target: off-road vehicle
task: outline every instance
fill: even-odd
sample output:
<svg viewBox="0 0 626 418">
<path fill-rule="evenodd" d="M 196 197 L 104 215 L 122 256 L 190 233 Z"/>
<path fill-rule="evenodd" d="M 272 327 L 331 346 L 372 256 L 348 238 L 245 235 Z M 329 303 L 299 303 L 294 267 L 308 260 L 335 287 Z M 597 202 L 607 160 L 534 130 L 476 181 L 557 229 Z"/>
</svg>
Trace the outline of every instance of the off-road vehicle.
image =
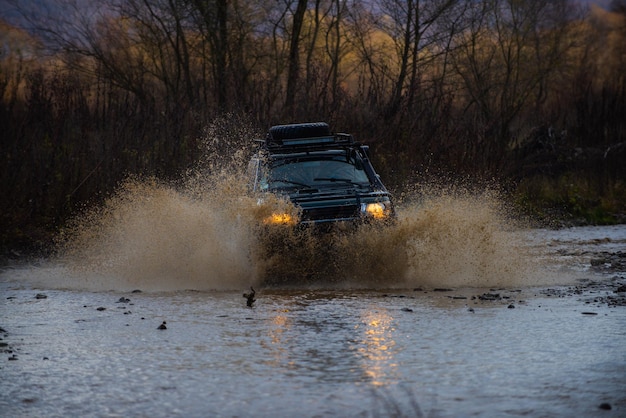
<svg viewBox="0 0 626 418">
<path fill-rule="evenodd" d="M 274 213 L 265 219 L 265 223 L 307 226 L 311 225 L 324 230 L 338 224 L 357 224 L 365 222 L 390 222 L 395 215 L 391 196 L 371 164 L 368 146 L 357 143 L 351 135 L 343 133 L 332 133 L 327 123 L 318 122 L 272 126 L 265 139 L 257 140 L 259 147 L 249 163 L 250 186 L 254 192 L 259 194 L 272 193 L 289 199 L 298 210 L 296 215 L 289 213 Z"/>
</svg>

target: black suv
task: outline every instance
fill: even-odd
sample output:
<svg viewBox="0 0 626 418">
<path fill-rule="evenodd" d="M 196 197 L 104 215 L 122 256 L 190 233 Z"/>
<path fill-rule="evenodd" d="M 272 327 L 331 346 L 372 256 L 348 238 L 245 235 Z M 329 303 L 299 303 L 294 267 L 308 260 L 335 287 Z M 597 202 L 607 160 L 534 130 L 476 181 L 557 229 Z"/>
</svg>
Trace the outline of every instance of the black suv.
<svg viewBox="0 0 626 418">
<path fill-rule="evenodd" d="M 342 133 L 331 133 L 327 123 L 317 122 L 274 126 L 270 128 L 266 138 L 258 141 L 260 147 L 250 161 L 249 170 L 252 191 L 259 193 L 269 193 L 288 198 L 298 210 L 297 216 L 287 213 L 274 213 L 265 219 L 265 223 L 272 224 L 331 226 L 338 223 L 387 222 L 395 217 L 391 196 L 381 181 L 370 161 L 368 147 L 355 142 L 351 135 Z"/>
</svg>

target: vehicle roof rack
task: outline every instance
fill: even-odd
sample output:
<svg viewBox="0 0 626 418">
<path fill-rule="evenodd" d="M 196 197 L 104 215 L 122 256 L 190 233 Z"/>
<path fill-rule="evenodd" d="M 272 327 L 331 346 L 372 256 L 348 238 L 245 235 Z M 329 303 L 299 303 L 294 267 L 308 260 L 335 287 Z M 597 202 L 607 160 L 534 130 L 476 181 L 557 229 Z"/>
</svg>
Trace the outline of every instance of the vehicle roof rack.
<svg viewBox="0 0 626 418">
<path fill-rule="evenodd" d="M 269 151 L 275 151 L 279 150 L 292 152 L 299 151 L 309 151 L 317 149 L 321 150 L 339 146 L 340 147 L 353 146 L 355 142 L 352 135 L 343 133 L 331 133 L 330 129 L 327 123 L 323 122 L 316 122 L 312 123 L 306 123 L 272 126 L 269 130 L 265 140 L 261 140 Z"/>
</svg>

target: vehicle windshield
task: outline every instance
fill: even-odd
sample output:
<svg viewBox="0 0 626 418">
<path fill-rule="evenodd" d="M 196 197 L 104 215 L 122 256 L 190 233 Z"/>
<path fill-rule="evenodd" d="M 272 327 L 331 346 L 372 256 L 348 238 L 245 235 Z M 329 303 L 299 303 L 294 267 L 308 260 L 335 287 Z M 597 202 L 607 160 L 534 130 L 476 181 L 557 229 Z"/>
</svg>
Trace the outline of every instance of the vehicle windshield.
<svg viewBox="0 0 626 418">
<path fill-rule="evenodd" d="M 322 159 L 288 159 L 276 161 L 265 176 L 265 181 L 261 181 L 261 188 L 269 189 L 286 188 L 313 188 L 343 185 L 353 185 L 364 186 L 370 184 L 369 178 L 361 165 L 353 159 L 346 159 L 346 157 L 336 156 Z"/>
</svg>

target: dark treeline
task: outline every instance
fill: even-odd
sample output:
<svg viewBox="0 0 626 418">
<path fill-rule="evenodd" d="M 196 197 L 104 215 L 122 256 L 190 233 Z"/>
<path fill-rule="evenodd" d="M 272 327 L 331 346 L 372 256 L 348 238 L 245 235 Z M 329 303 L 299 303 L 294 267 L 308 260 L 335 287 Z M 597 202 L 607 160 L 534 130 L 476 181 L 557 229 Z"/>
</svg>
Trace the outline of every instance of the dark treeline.
<svg viewBox="0 0 626 418">
<path fill-rule="evenodd" d="M 150 175 L 172 180 L 197 160 L 205 128 L 216 118 L 229 115 L 229 123 L 244 123 L 261 134 L 272 124 L 323 120 L 371 145 L 378 166 L 389 183 L 399 190 L 407 182 L 432 176 L 498 181 L 522 207 L 542 216 L 554 209 L 596 222 L 609 222 L 626 207 L 626 1 L 614 1 L 609 10 L 581 8 L 569 0 L 381 0 L 359 1 L 335 0 L 110 0 L 94 1 L 56 0 L 43 3 L 6 0 L 12 5 L 10 17 L 0 21 L 0 119 L 2 146 L 0 229 L 3 248 L 35 249 L 47 245 L 53 233 L 84 204 L 99 202 L 129 174 Z M 231 137 L 213 143 L 218 154 Z"/>
</svg>

